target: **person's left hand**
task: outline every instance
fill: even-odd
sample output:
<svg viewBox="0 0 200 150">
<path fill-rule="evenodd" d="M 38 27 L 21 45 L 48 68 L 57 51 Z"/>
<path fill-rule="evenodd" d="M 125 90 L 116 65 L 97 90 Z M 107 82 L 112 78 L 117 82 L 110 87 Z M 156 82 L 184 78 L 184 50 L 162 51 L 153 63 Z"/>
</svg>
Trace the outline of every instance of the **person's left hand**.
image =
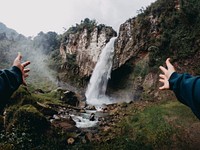
<svg viewBox="0 0 200 150">
<path fill-rule="evenodd" d="M 160 69 L 163 73 L 164 74 L 160 74 L 159 77 L 160 77 L 159 81 L 163 83 L 163 86 L 159 87 L 160 91 L 161 90 L 169 89 L 170 88 L 169 83 L 169 81 L 168 81 L 173 72 L 175 72 L 175 68 L 174 67 L 170 62 L 170 58 L 167 58 L 166 63 L 167 68 L 165 68 L 162 66 L 159 67 Z"/>
<path fill-rule="evenodd" d="M 18 55 L 15 59 L 13 63 L 13 66 L 15 66 L 19 68 L 21 70 L 22 74 L 22 81 L 23 79 L 22 84 L 26 86 L 27 85 L 25 79 L 25 78 L 29 76 L 28 73 L 30 70 L 29 68 L 26 69 L 24 68 L 30 64 L 30 61 L 27 61 L 23 63 L 21 63 L 22 57 L 22 56 L 19 52 Z"/>
</svg>

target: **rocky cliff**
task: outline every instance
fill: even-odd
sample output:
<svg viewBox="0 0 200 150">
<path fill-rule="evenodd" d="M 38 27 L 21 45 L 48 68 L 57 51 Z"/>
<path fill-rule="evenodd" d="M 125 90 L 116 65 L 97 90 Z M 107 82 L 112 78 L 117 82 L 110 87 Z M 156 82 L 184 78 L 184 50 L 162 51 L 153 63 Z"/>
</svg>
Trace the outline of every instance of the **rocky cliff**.
<svg viewBox="0 0 200 150">
<path fill-rule="evenodd" d="M 198 60 L 199 56 L 199 31 L 199 19 L 200 21 L 199 12 L 199 2 L 195 0 L 191 1 L 181 0 L 158 0 L 145 10 L 141 10 L 141 13 L 137 17 L 128 20 L 120 26 L 119 34 L 115 44 L 115 54 L 113 62 L 114 62 L 112 76 L 110 83 L 111 88 L 129 91 L 129 93 L 131 100 L 143 98 L 146 99 L 147 97 L 151 99 L 163 98 L 161 93 L 157 90 L 159 85 L 158 80 L 158 76 L 160 72 L 158 68 L 160 65 L 164 65 L 165 60 L 167 57 L 171 57 L 176 68 L 180 72 L 186 71 L 195 74 L 199 74 L 199 70 L 198 67 L 200 63 Z"/>
<path fill-rule="evenodd" d="M 61 68 L 60 75 L 61 79 L 67 80 L 72 83 L 74 79 L 75 82 L 80 82 L 80 80 L 84 82 L 83 78 L 87 78 L 91 76 L 93 69 L 94 68 L 102 49 L 104 48 L 106 44 L 112 37 L 116 36 L 116 32 L 110 27 L 108 27 L 104 25 L 96 25 L 96 22 L 85 19 L 81 24 L 76 26 L 77 27 L 72 27 L 64 34 L 62 38 L 62 42 L 60 48 L 60 53 L 62 57 L 62 64 L 63 64 Z M 63 75 L 62 73 L 64 73 L 64 77 Z"/>
</svg>

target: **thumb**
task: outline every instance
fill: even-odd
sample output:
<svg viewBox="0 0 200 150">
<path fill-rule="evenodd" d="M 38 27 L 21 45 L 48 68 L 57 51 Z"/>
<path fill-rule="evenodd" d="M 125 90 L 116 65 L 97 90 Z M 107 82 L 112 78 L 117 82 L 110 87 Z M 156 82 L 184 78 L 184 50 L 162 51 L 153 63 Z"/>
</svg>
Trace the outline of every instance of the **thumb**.
<svg viewBox="0 0 200 150">
<path fill-rule="evenodd" d="M 18 52 L 18 56 L 15 58 L 20 61 L 22 60 L 22 56 L 20 52 Z"/>
<path fill-rule="evenodd" d="M 173 66 L 170 61 L 170 58 L 167 58 L 166 63 L 168 69 L 171 68 L 173 68 Z"/>
</svg>

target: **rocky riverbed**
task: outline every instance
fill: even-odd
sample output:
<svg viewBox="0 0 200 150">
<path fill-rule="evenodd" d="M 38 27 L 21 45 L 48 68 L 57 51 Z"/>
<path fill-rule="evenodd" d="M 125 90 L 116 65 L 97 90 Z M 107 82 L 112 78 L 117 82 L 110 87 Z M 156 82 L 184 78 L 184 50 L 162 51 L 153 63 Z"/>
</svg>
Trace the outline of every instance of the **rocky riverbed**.
<svg viewBox="0 0 200 150">
<path fill-rule="evenodd" d="M 72 107 L 69 109 L 65 107 L 58 107 L 58 113 L 53 115 L 50 119 L 50 121 L 52 125 L 61 129 L 65 132 L 72 132 L 76 133 L 75 136 L 70 137 L 68 143 L 68 144 L 72 144 L 73 142 L 72 141 L 80 140 L 81 139 L 83 143 L 87 141 L 84 140 L 87 140 L 91 142 L 94 141 L 102 141 L 101 136 L 102 131 L 107 132 L 111 129 L 112 125 L 113 127 L 118 120 L 119 122 L 119 114 L 120 110 L 124 109 L 126 108 L 128 104 L 126 103 L 114 103 L 116 104 L 104 105 L 100 107 L 91 106 L 86 104 L 84 108 L 76 107 Z"/>
</svg>

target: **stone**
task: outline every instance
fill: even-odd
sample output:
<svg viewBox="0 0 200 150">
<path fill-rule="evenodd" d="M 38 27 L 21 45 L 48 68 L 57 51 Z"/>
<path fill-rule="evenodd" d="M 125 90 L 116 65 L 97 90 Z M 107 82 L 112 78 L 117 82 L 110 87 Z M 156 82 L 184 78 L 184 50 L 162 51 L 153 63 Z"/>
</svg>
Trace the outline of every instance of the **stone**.
<svg viewBox="0 0 200 150">
<path fill-rule="evenodd" d="M 68 144 L 70 145 L 74 144 L 75 140 L 74 138 L 68 138 L 67 141 Z"/>
<path fill-rule="evenodd" d="M 93 113 L 92 112 L 89 118 L 90 121 L 95 121 L 95 114 Z"/>
<path fill-rule="evenodd" d="M 81 109 L 80 112 L 81 113 L 86 113 L 85 109 Z"/>
<path fill-rule="evenodd" d="M 24 105 L 15 110 L 13 108 L 7 109 L 6 115 L 5 118 L 5 123 L 8 131 L 9 130 L 13 127 L 11 126 L 15 126 L 15 128 L 21 131 L 32 133 L 36 133 L 40 134 L 45 132 L 45 131 L 49 129 L 50 125 L 49 119 L 48 121 L 47 118 L 33 106 L 31 105 Z M 11 118 L 8 116 L 11 116 L 12 113 L 13 115 L 12 121 Z"/>
<path fill-rule="evenodd" d="M 79 130 L 73 123 L 69 122 L 67 122 L 69 121 L 64 119 L 62 120 L 57 121 L 59 120 L 57 120 L 52 122 L 52 124 L 54 127 L 62 129 L 63 132 L 79 132 Z"/>
<path fill-rule="evenodd" d="M 65 91 L 63 94 L 63 95 L 61 99 L 63 102 L 72 106 L 78 106 L 79 105 L 79 101 L 76 95 L 77 94 L 71 91 Z"/>
</svg>

